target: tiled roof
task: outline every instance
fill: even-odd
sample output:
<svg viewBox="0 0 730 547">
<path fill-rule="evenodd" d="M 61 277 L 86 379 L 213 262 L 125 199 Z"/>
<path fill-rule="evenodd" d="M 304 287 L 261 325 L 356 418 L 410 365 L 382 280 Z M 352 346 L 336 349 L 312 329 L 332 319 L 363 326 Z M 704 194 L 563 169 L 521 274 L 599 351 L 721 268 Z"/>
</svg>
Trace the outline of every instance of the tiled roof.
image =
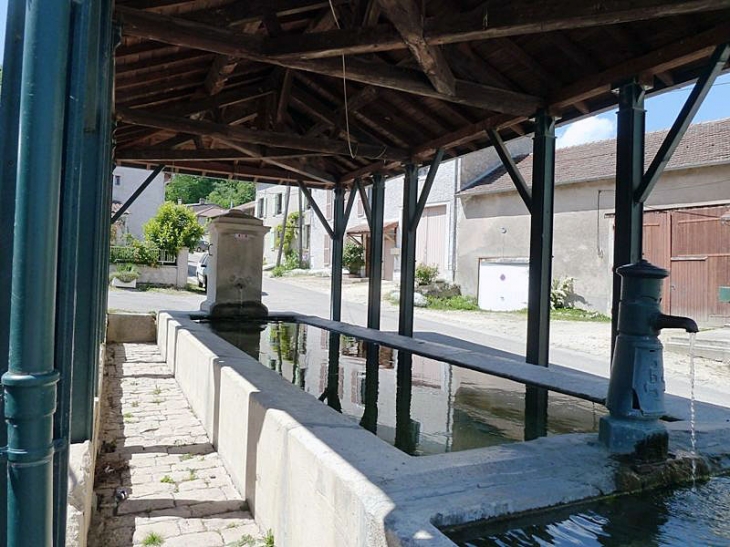
<svg viewBox="0 0 730 547">
<path fill-rule="evenodd" d="M 610 139 L 556 150 L 556 160 L 555 173 L 556 185 L 568 184 L 598 180 L 612 179 L 615 175 L 616 157 L 616 140 Z M 671 170 L 683 169 L 711 164 L 730 163 L 730 118 L 720 120 L 691 125 L 673 155 L 666 169 Z M 461 196 L 502 192 L 515 190 L 513 183 L 503 166 L 499 167 L 469 182 L 459 194 Z M 645 167 L 649 166 L 669 130 L 647 133 L 645 140 Z M 532 184 L 532 154 L 525 156 L 519 156 L 514 159 L 528 186 Z"/>
</svg>

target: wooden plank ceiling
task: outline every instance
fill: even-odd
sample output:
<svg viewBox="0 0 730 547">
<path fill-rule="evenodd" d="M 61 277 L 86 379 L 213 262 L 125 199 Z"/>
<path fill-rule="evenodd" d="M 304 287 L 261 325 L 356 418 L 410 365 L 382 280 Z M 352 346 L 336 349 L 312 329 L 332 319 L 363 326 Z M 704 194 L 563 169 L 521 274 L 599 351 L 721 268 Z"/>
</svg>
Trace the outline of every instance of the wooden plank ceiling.
<svg viewBox="0 0 730 547">
<path fill-rule="evenodd" d="M 564 123 L 615 104 L 612 86 L 636 74 L 656 92 L 696 78 L 715 46 L 730 38 L 730 0 L 558 0 L 552 1 L 396 0 L 116 0 L 115 20 L 121 25 L 123 38 L 115 53 L 116 162 L 122 165 L 146 166 L 161 163 L 181 172 L 292 184 L 299 180 L 318 188 L 376 173 L 397 174 L 405 161 L 426 162 L 440 146 L 452 157 L 490 145 L 486 130 L 496 129 L 504 140 L 533 132 L 531 119 L 539 108 L 547 107 Z"/>
</svg>

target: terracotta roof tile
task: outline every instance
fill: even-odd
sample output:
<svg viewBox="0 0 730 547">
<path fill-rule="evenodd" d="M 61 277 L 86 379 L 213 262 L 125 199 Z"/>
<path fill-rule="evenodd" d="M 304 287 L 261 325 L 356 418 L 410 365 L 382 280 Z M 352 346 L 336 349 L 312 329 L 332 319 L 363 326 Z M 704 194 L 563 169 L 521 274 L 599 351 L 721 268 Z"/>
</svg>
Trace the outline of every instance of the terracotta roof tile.
<svg viewBox="0 0 730 547">
<path fill-rule="evenodd" d="M 730 163 L 730 118 L 696 124 L 690 127 L 671 158 L 666 170 L 683 169 L 711 164 Z M 610 179 L 614 178 L 616 159 L 616 140 L 610 139 L 556 150 L 556 185 L 560 185 L 597 180 Z M 515 190 L 513 183 L 502 165 L 492 171 L 468 183 L 459 195 L 487 194 Z M 649 166 L 669 130 L 664 130 L 646 134 L 645 167 Z M 514 159 L 528 186 L 532 184 L 532 154 L 524 156 L 518 156 Z"/>
</svg>

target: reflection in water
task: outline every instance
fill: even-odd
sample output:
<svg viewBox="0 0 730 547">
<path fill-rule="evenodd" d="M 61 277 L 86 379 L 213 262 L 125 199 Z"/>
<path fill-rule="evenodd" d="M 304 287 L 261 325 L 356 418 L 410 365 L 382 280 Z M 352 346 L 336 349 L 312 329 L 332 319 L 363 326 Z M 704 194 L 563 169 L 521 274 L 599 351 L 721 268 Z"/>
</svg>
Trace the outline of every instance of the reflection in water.
<svg viewBox="0 0 730 547">
<path fill-rule="evenodd" d="M 548 407 L 548 391 L 543 388 L 527 385 L 525 399 L 525 415 L 524 440 L 528 441 L 547 435 Z"/>
<path fill-rule="evenodd" d="M 366 350 L 366 364 L 364 388 L 363 400 L 364 404 L 364 410 L 360 421 L 360 425 L 372 433 L 377 433 L 378 407 L 377 409 L 379 374 L 380 362 L 379 356 L 380 349 L 378 345 L 370 342 L 365 342 Z"/>
<path fill-rule="evenodd" d="M 445 532 L 462 547 L 508 546 L 522 547 L 535 546 L 566 546 L 571 545 L 617 547 L 629 546 L 636 547 L 730 546 L 730 522 L 727 517 L 730 512 L 730 477 L 717 477 L 695 489 L 685 488 L 680 490 L 653 492 L 641 495 L 614 498 L 589 505 L 575 506 L 539 514 L 533 514 L 499 523 L 478 525 Z"/>
<path fill-rule="evenodd" d="M 454 366 L 417 355 L 301 324 L 270 323 L 262 333 L 244 323 L 212 323 L 214 331 L 274 370 L 283 377 L 383 439 L 409 454 L 424 455 L 484 447 L 530 439 L 538 435 L 597 431 L 598 420 L 606 410 L 591 403 L 559 394 L 528 388 L 521 384 Z"/>
</svg>

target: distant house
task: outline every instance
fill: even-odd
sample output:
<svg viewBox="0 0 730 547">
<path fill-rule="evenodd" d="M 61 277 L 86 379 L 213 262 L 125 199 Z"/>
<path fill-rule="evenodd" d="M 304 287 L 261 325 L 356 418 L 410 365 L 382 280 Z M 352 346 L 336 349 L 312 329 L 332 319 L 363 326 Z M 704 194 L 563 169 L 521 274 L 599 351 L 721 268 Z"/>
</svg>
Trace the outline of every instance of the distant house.
<svg viewBox="0 0 730 547">
<path fill-rule="evenodd" d="M 272 264 L 276 262 L 278 254 L 277 239 L 277 227 L 285 222 L 286 197 L 289 192 L 289 203 L 287 216 L 299 211 L 299 200 L 301 199 L 303 211 L 303 219 L 302 240 L 303 258 L 305 263 L 310 260 L 310 237 L 312 222 L 319 223 L 317 219 L 312 216 L 309 205 L 304 195 L 300 195 L 299 187 L 292 187 L 263 183 L 256 183 L 256 201 L 243 205 L 248 208 L 245 212 L 252 214 L 263 221 L 264 226 L 272 228 L 265 236 L 264 251 L 264 258 L 267 264 Z M 299 245 L 298 232 L 295 236 L 292 246 L 298 251 Z"/>
<path fill-rule="evenodd" d="M 438 277 L 452 282 L 456 236 L 455 193 L 459 186 L 459 160 L 444 161 L 438 170 L 421 219 L 418 226 L 417 236 L 416 263 L 438 267 Z M 400 278 L 400 258 L 403 191 L 403 175 L 386 181 L 385 192 L 383 258 L 383 280 L 396 280 Z M 311 253 L 313 269 L 330 267 L 331 253 L 331 239 L 316 217 L 312 223 Z M 364 208 L 358 194 L 355 198 L 346 233 L 347 239 L 362 244 L 367 251 L 370 245 L 370 232 Z M 333 223 L 333 205 L 334 195 L 332 191 L 312 190 L 313 196 L 329 222 Z M 428 169 L 424 168 L 419 171 L 419 192 L 425 180 Z"/>
<path fill-rule="evenodd" d="M 673 314 L 690 315 L 705 323 L 725 322 L 730 316 L 730 304 L 718 302 L 718 287 L 730 285 L 730 152 L 730 119 L 691 125 L 646 204 L 644 220 L 644 256 L 656 264 L 670 270 L 671 274 L 665 285 L 663 308 Z M 610 310 L 616 149 L 615 141 L 607 140 L 558 150 L 556 156 L 553 279 L 568 276 L 575 278 L 575 292 L 580 306 L 606 313 Z M 459 193 L 458 244 L 456 279 L 466 294 L 478 296 L 484 307 L 492 307 L 511 299 L 526 304 L 526 260 L 529 255 L 530 221 L 525 207 L 503 167 L 499 165 L 479 176 L 466 180 Z M 667 133 L 662 131 L 646 134 L 646 166 L 650 162 Z M 532 154 L 514 154 L 515 160 L 529 186 L 532 178 Z"/>
<path fill-rule="evenodd" d="M 143 238 L 143 226 L 149 219 L 153 217 L 164 200 L 165 174 L 161 172 L 149 185 L 140 196 L 127 210 L 117 224 L 120 229 L 117 238 L 129 233 L 136 238 Z M 113 172 L 112 179 L 112 198 L 113 204 L 112 213 L 119 209 L 138 188 L 141 183 L 150 175 L 151 171 L 126 167 L 116 167 Z"/>
<path fill-rule="evenodd" d="M 229 210 L 219 206 L 220 205 L 205 202 L 202 198 L 198 203 L 188 204 L 184 204 L 195 214 L 199 224 L 206 225 L 208 221 L 227 212 Z"/>
</svg>

